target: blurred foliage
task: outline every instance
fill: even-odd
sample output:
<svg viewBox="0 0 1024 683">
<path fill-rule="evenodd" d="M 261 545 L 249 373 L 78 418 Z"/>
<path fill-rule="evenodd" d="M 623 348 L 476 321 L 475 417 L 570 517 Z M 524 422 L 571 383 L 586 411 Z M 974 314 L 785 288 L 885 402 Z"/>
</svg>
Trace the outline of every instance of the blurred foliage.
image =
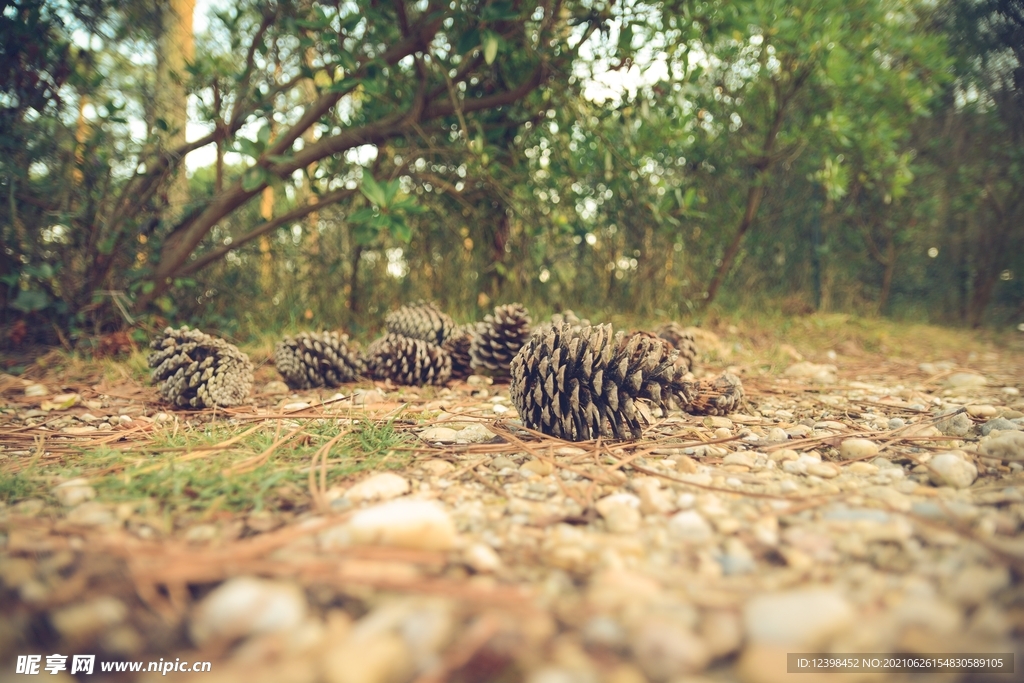
<svg viewBox="0 0 1024 683">
<path fill-rule="evenodd" d="M 3 11 L 4 80 L 1 119 L 0 301 L 3 320 L 27 319 L 43 335 L 113 328 L 140 315 L 199 323 L 241 336 L 282 328 L 343 326 L 357 332 L 376 329 L 385 310 L 409 299 L 433 298 L 465 320 L 478 317 L 496 303 L 519 299 L 541 312 L 572 307 L 585 314 L 624 312 L 650 317 L 700 318 L 708 306 L 780 306 L 792 312 L 839 310 L 959 324 L 1016 324 L 1024 314 L 1024 40 L 1022 0 L 863 0 L 599 2 L 322 3 L 309 0 L 235 3 L 212 14 L 186 78 L 201 139 L 182 151 L 159 146 L 160 113 L 151 111 L 152 48 L 160 24 L 133 3 L 65 4 L 25 0 Z M 167 207 L 165 189 L 188 151 L 216 149 L 216 161 L 191 173 L 189 206 Z"/>
</svg>

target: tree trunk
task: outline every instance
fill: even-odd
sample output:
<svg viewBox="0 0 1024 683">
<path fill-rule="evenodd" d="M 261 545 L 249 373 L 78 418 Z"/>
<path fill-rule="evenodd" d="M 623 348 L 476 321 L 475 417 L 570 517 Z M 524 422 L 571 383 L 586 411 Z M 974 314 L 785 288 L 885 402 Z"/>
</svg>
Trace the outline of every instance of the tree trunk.
<svg viewBox="0 0 1024 683">
<path fill-rule="evenodd" d="M 740 249 L 744 237 L 751 227 L 755 218 L 764 193 L 764 187 L 760 183 L 760 172 L 748 191 L 746 209 L 738 227 L 707 290 L 703 304 L 705 309 L 711 305 L 734 260 Z"/>
<path fill-rule="evenodd" d="M 155 118 L 162 119 L 166 124 L 166 130 L 161 136 L 161 147 L 167 150 L 182 146 L 186 143 L 187 107 L 187 66 L 194 58 L 193 16 L 195 7 L 195 0 L 165 0 L 161 18 L 161 29 L 157 45 L 157 68 L 154 100 Z M 182 159 L 170 180 L 167 190 L 167 210 L 166 219 L 171 222 L 181 215 L 189 199 L 187 174 Z"/>
<path fill-rule="evenodd" d="M 882 315 L 887 304 L 891 289 L 891 285 L 895 268 L 896 260 L 896 253 L 894 241 L 890 240 L 887 246 L 887 257 L 884 263 L 883 279 L 877 305 L 877 314 Z"/>
<path fill-rule="evenodd" d="M 353 247 L 350 260 L 351 266 L 349 293 L 349 312 L 353 319 L 360 311 L 359 270 L 361 261 L 361 257 L 364 247 L 358 244 Z"/>
</svg>

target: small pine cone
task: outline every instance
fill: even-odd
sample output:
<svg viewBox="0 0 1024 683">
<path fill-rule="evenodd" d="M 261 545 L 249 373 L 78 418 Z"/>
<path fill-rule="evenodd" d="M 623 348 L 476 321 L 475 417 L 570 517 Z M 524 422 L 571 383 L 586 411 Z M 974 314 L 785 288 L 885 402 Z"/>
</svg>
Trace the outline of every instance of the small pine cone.
<svg viewBox="0 0 1024 683">
<path fill-rule="evenodd" d="M 302 332 L 294 336 L 287 336 L 275 346 L 274 363 L 290 388 L 297 389 L 307 389 L 321 387 L 336 387 L 343 383 L 356 380 L 363 372 L 363 363 L 358 351 L 349 341 L 347 336 L 334 330 L 316 333 Z"/>
<path fill-rule="evenodd" d="M 683 382 L 681 390 L 676 396 L 683 410 L 690 413 L 700 415 L 725 415 L 736 410 L 743 401 L 744 393 L 741 381 L 738 377 L 730 373 L 725 373 L 718 377 L 710 379 L 702 379 L 696 382 Z"/>
<path fill-rule="evenodd" d="M 160 394 L 175 407 L 204 408 L 218 406 L 224 407 L 238 405 L 247 398 L 253 382 L 253 367 L 248 357 L 235 346 L 221 339 L 205 334 L 199 330 L 184 326 L 178 329 L 167 328 L 152 340 L 150 346 L 154 351 L 148 356 L 148 363 L 152 371 L 152 380 L 159 383 Z"/>
<path fill-rule="evenodd" d="M 459 325 L 455 330 L 443 343 L 442 347 L 451 357 L 452 366 L 451 379 L 463 379 L 472 374 L 472 367 L 470 350 L 476 326 L 471 324 Z"/>
<path fill-rule="evenodd" d="M 695 366 L 697 354 L 697 348 L 694 335 L 679 324 L 675 322 L 670 322 L 659 327 L 657 331 L 657 335 L 671 344 L 673 348 L 679 351 L 680 356 L 685 360 L 689 369 L 693 370 Z"/>
<path fill-rule="evenodd" d="M 530 338 L 531 319 L 527 310 L 522 304 L 511 304 L 496 307 L 492 315 L 487 315 L 482 323 L 478 324 L 471 346 L 472 365 L 474 370 L 484 371 L 494 376 L 505 377 L 509 375 L 511 361 Z"/>
<path fill-rule="evenodd" d="M 452 318 L 440 310 L 434 303 L 420 302 L 410 306 L 403 306 L 398 309 L 387 314 L 384 321 L 386 329 L 390 333 L 427 341 L 440 346 L 454 331 L 456 326 Z"/>
<path fill-rule="evenodd" d="M 397 384 L 417 386 L 432 384 L 441 385 L 448 381 L 452 372 L 452 359 L 450 354 L 437 345 L 423 340 L 394 334 L 389 334 L 376 340 L 367 348 L 365 360 L 368 371 L 375 379 L 388 379 Z"/>
</svg>

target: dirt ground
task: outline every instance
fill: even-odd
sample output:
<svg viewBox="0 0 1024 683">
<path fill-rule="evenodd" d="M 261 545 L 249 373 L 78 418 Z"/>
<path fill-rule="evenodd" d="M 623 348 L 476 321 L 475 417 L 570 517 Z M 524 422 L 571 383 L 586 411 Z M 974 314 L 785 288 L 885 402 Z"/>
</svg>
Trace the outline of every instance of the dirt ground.
<svg viewBox="0 0 1024 683">
<path fill-rule="evenodd" d="M 561 682 L 734 681 L 754 683 L 789 680 L 788 653 L 958 653 L 989 662 L 1024 649 L 1024 341 L 934 328 L 866 327 L 854 320 L 797 320 L 786 330 L 723 324 L 700 335 L 700 374 L 731 370 L 743 378 L 747 405 L 728 418 L 662 414 L 639 441 L 567 443 L 522 429 L 505 385 L 479 376 L 441 388 L 409 388 L 363 382 L 325 391 L 290 392 L 280 384 L 266 349 L 249 350 L 258 367 L 251 403 L 226 411 L 171 411 L 146 380 L 143 351 L 124 361 L 90 362 L 51 352 L 17 376 L 0 376 L 0 680 L 29 680 L 15 672 L 36 654 L 45 680 L 302 682 L 501 681 Z M 1013 680 L 1012 673 L 811 673 L 795 680 Z M 145 672 L 150 662 L 210 662 L 208 672 Z M 70 673 L 75 654 L 96 654 L 93 674 Z M 142 673 L 100 671 L 119 662 L 142 662 Z M 67 656 L 65 669 L 45 670 L 53 654 Z"/>
</svg>

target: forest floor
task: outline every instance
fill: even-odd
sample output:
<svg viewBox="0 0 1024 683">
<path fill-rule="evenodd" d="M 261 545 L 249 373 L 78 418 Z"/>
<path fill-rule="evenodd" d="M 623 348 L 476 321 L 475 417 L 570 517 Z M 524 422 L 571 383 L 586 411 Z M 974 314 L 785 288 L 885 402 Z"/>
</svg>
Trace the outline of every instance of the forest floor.
<svg viewBox="0 0 1024 683">
<path fill-rule="evenodd" d="M 700 336 L 701 374 L 729 369 L 742 377 L 748 399 L 740 413 L 715 418 L 672 413 L 652 424 L 641 441 L 570 444 L 520 429 L 505 384 L 477 376 L 444 388 L 404 388 L 366 382 L 328 391 L 291 393 L 278 383 L 268 346 L 247 349 L 258 367 L 252 401 L 234 410 L 170 411 L 147 380 L 143 350 L 122 361 L 89 361 L 54 351 L 34 359 L 19 376 L 0 376 L 0 681 L 21 680 L 14 672 L 36 654 L 46 680 L 397 683 L 401 681 L 529 681 L 537 683 L 736 681 L 755 683 L 787 680 L 787 653 L 1016 653 L 1017 668 L 1024 660 L 1024 337 L 820 316 L 762 323 L 723 320 Z M 1010 680 L 1008 674 L 837 674 L 837 680 Z M 158 662 L 211 662 L 207 673 L 144 673 Z M 96 654 L 94 674 L 71 676 L 72 655 Z M 116 662 L 142 662 L 143 674 L 103 672 Z"/>
</svg>

